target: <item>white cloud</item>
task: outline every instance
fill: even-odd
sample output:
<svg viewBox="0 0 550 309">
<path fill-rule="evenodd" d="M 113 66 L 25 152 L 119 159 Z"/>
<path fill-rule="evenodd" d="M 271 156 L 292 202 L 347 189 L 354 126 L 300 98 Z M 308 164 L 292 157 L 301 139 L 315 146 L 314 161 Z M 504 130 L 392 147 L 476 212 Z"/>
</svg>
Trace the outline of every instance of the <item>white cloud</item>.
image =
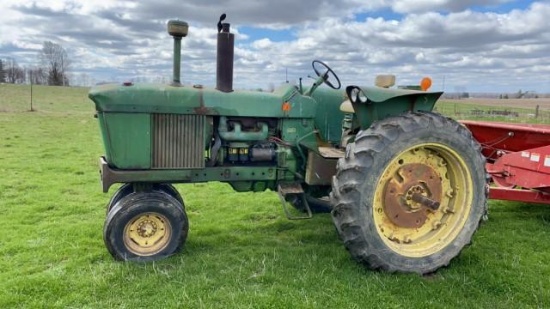
<svg viewBox="0 0 550 309">
<path fill-rule="evenodd" d="M 235 64 L 235 87 L 250 89 L 284 82 L 288 70 L 289 79 L 293 80 L 313 74 L 310 65 L 313 58 L 327 61 L 345 83 L 371 83 L 376 73 L 396 73 L 400 83 L 417 82 L 423 75 L 431 75 L 435 81 L 445 78 L 447 85 L 466 85 L 471 91 L 502 90 L 510 85 L 550 92 L 550 36 L 546 20 L 550 14 L 549 1 L 536 2 L 527 9 L 502 13 L 490 12 L 490 7 L 509 0 L 479 0 L 457 1 L 443 0 L 307 1 L 281 0 L 276 3 L 233 0 L 222 6 L 211 1 L 190 1 L 160 0 L 143 2 L 106 0 L 97 1 L 57 0 L 39 1 L 3 0 L 5 17 L 0 20 L 0 58 L 15 57 L 21 65 L 34 64 L 43 41 L 50 40 L 62 44 L 72 57 L 75 74 L 87 72 L 96 76 L 96 80 L 130 78 L 134 76 L 167 77 L 171 75 L 172 42 L 165 29 L 166 20 L 179 17 L 190 23 L 189 36 L 183 40 L 182 78 L 185 82 L 212 85 L 215 81 L 216 25 L 219 14 L 225 11 L 236 35 Z M 245 27 L 259 29 L 290 29 L 294 36 L 283 40 L 240 32 Z M 400 18 L 371 17 L 381 8 L 403 14 Z M 473 11 L 472 6 L 485 7 L 488 12 Z M 356 21 L 354 14 L 367 13 L 366 17 Z"/>
<path fill-rule="evenodd" d="M 423 13 L 433 11 L 456 12 L 465 10 L 472 6 L 487 6 L 489 7 L 515 1 L 513 0 L 395 0 L 393 1 L 388 1 L 392 9 L 396 12 L 407 14 L 410 13 Z"/>
</svg>

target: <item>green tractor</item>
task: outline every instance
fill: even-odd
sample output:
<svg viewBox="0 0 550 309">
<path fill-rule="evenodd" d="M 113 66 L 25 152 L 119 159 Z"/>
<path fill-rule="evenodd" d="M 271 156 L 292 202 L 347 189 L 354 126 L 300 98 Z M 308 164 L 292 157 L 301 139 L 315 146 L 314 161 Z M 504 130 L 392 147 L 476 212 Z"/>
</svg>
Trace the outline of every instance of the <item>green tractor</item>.
<svg viewBox="0 0 550 309">
<path fill-rule="evenodd" d="M 174 39 L 174 77 L 170 84 L 155 85 L 143 84 L 102 85 L 93 88 L 88 95 L 95 104 L 106 154 L 100 158 L 101 182 L 105 193 L 115 183 L 122 184 L 109 201 L 103 239 L 108 250 L 115 259 L 130 261 L 155 261 L 179 252 L 186 240 L 189 226 L 182 197 L 171 183 L 226 182 L 237 192 L 273 190 L 278 193 L 287 216 L 292 219 L 309 218 L 316 212 L 330 212 L 337 232 L 352 257 L 369 268 L 394 272 L 431 273 L 448 264 L 471 240 L 486 212 L 487 192 L 485 162 L 478 144 L 467 129 L 456 121 L 431 112 L 441 93 L 422 90 L 390 88 L 394 82 L 393 76 L 380 76 L 373 87 L 349 86 L 340 91 L 340 82 L 334 71 L 321 61 L 315 60 L 312 64 L 317 77 L 311 86 L 285 84 L 272 93 L 232 90 L 234 37 L 223 15 L 218 24 L 218 43 L 216 87 L 212 89 L 201 85 L 185 86 L 180 83 L 181 40 L 188 34 L 188 23 L 176 20 L 168 22 L 168 32 Z"/>
</svg>

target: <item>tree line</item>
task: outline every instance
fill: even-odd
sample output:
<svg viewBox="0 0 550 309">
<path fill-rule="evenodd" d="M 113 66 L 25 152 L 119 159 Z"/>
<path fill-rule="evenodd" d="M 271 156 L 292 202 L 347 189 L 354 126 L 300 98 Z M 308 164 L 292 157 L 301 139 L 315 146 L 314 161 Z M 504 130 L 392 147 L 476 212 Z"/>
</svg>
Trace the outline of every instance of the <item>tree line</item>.
<svg viewBox="0 0 550 309">
<path fill-rule="evenodd" d="M 0 59 L 0 83 L 5 83 L 20 84 L 27 83 L 44 85 L 69 86 L 69 81 L 68 74 L 71 62 L 65 49 L 60 45 L 49 41 L 45 41 L 38 55 L 40 65 L 34 68 L 28 67 L 21 67 L 14 58 L 10 58 Z"/>
</svg>

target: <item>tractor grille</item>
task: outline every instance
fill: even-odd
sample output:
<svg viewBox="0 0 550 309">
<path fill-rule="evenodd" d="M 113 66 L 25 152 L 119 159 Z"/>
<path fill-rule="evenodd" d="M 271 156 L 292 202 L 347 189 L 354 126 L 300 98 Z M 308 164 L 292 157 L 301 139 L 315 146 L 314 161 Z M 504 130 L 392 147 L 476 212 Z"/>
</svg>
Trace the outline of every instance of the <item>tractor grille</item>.
<svg viewBox="0 0 550 309">
<path fill-rule="evenodd" d="M 204 143 L 204 138 L 205 116 L 197 115 L 157 114 L 152 114 L 153 130 L 153 168 L 162 169 L 197 168 L 204 168 L 205 164 L 204 152 L 205 148 Z"/>
</svg>

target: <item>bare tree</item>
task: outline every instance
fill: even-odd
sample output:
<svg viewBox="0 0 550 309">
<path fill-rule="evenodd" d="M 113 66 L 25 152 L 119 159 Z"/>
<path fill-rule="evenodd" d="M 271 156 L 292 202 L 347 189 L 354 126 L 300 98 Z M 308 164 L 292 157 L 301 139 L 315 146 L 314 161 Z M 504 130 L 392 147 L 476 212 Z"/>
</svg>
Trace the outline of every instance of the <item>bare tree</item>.
<svg viewBox="0 0 550 309">
<path fill-rule="evenodd" d="M 82 73 L 78 74 L 74 74 L 72 81 L 72 85 L 85 86 L 90 86 L 90 82 L 91 83 L 89 75 L 85 73 Z"/>
<path fill-rule="evenodd" d="M 19 84 L 25 82 L 25 73 L 24 71 L 17 63 L 14 58 L 7 58 L 7 59 L 3 61 L 3 70 L 5 74 L 5 79 L 7 83 Z"/>
<path fill-rule="evenodd" d="M 0 59 L 0 83 L 4 83 L 5 81 L 5 74 L 4 67 L 2 59 Z"/>
<path fill-rule="evenodd" d="M 44 68 L 38 67 L 40 68 L 29 68 L 27 69 L 27 73 L 28 79 L 31 84 L 40 85 L 44 85 L 48 84 L 48 74 Z"/>
<path fill-rule="evenodd" d="M 54 43 L 50 41 L 44 41 L 42 50 L 40 56 L 42 64 L 44 68 L 47 72 L 48 80 L 48 85 L 58 85 L 69 86 L 69 80 L 67 75 L 70 64 L 70 61 L 67 54 L 65 50 L 61 45 Z"/>
</svg>

